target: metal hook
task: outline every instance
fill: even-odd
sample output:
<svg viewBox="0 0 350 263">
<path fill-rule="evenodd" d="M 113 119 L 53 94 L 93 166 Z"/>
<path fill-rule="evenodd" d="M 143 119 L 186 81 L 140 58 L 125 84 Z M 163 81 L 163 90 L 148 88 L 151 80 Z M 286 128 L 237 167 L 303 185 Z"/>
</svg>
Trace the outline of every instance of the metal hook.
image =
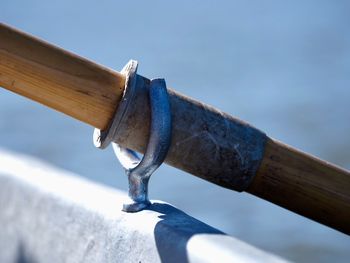
<svg viewBox="0 0 350 263">
<path fill-rule="evenodd" d="M 138 87 L 137 85 L 138 75 L 136 74 L 138 65 L 137 61 L 132 60 L 120 71 L 126 78 L 124 93 L 113 118 L 105 130 L 94 129 L 93 141 L 96 147 L 103 149 L 111 143 L 118 159 L 126 171 L 129 182 L 129 196 L 132 200 L 130 204 L 125 204 L 122 211 L 131 212 L 136 212 L 141 210 L 151 204 L 148 198 L 148 183 L 151 175 L 161 164 L 164 160 L 169 149 L 171 137 L 171 120 L 170 105 L 166 85 L 164 79 L 155 79 L 150 82 L 148 94 L 150 105 L 151 118 L 150 135 L 145 154 L 141 160 L 134 151 L 124 148 L 117 144 L 112 142 L 116 140 L 120 128 L 129 111 L 131 106 L 136 97 Z"/>
<path fill-rule="evenodd" d="M 136 212 L 145 208 L 151 204 L 148 198 L 148 183 L 151 175 L 161 164 L 165 158 L 169 148 L 171 140 L 171 119 L 169 99 L 164 79 L 155 79 L 151 81 L 149 89 L 149 97 L 151 113 L 151 120 L 150 135 L 146 151 L 141 161 L 134 151 L 122 147 L 115 143 L 112 143 L 114 151 L 118 159 L 126 171 L 129 183 L 129 196 L 131 199 L 131 204 L 123 204 L 123 211 L 130 212 Z"/>
</svg>

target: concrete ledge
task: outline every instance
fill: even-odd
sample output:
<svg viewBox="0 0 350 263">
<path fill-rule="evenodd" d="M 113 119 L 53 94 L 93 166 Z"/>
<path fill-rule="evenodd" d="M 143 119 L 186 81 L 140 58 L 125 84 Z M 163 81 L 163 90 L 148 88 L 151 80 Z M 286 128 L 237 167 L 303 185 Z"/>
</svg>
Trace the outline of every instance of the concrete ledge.
<svg viewBox="0 0 350 263">
<path fill-rule="evenodd" d="M 225 234 L 193 218 L 169 204 L 157 200 L 149 210 L 131 214 L 120 211 L 123 201 L 126 197 L 125 193 L 117 190 L 95 184 L 65 171 L 61 171 L 32 158 L 15 155 L 0 149 L 0 262 L 34 263 L 45 262 L 286 262 L 280 258 L 262 251 Z"/>
</svg>

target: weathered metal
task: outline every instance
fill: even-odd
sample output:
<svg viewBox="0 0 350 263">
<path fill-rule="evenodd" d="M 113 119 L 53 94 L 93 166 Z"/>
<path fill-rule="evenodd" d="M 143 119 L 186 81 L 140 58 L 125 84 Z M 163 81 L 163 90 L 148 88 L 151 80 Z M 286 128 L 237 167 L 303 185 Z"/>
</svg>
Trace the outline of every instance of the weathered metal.
<svg viewBox="0 0 350 263">
<path fill-rule="evenodd" d="M 101 130 L 97 128 L 94 129 L 93 138 L 94 145 L 98 148 L 104 149 L 112 142 L 113 142 L 116 135 L 120 130 L 120 124 L 123 119 L 125 114 L 130 110 L 130 105 L 134 100 L 136 93 L 137 85 L 136 87 L 137 77 L 137 73 L 136 75 L 138 65 L 137 61 L 131 60 L 123 67 L 120 73 L 125 77 L 125 85 L 122 97 L 115 110 L 114 116 L 109 123 L 106 129 Z"/>
<path fill-rule="evenodd" d="M 224 187 L 238 191 L 244 191 L 252 181 L 258 169 L 264 153 L 264 148 L 267 137 L 264 133 L 244 122 L 209 106 L 182 95 L 168 88 L 172 119 L 172 142 L 165 162 L 180 169 L 193 174 L 201 178 Z M 100 147 L 99 143 L 95 143 L 98 147 L 105 148 L 104 142 L 113 140 L 120 145 L 145 154 L 150 128 L 150 108 L 149 95 L 150 80 L 136 74 L 135 80 L 131 79 L 132 85 L 126 85 L 134 88 L 132 102 L 132 107 L 126 107 L 130 101 L 122 101 L 117 111 L 119 117 L 113 120 L 110 126 L 116 132 L 108 138 L 104 140 Z M 96 142 L 96 132 L 94 141 Z M 126 88 L 125 93 L 129 92 Z M 115 120 L 118 120 L 116 125 Z"/>
<path fill-rule="evenodd" d="M 129 186 L 129 195 L 131 202 L 123 205 L 123 211 L 130 212 L 137 212 L 149 206 L 150 202 L 148 198 L 148 183 L 151 175 L 161 164 L 164 160 L 169 149 L 171 137 L 171 115 L 168 95 L 166 85 L 164 79 L 155 79 L 150 82 L 148 98 L 150 102 L 151 116 L 150 136 L 149 136 L 145 153 L 141 160 L 135 152 L 127 148 L 124 148 L 117 144 L 113 143 L 114 152 L 125 170 L 128 178 Z M 110 124 L 106 130 L 102 131 L 98 129 L 94 129 L 94 142 L 95 146 L 102 149 L 108 146 L 116 137 L 120 130 L 119 126 L 124 117 L 133 105 L 137 91 L 136 80 L 137 62 L 132 60 L 122 69 L 121 73 L 126 77 L 126 82 L 123 96 L 120 103 Z"/>
<path fill-rule="evenodd" d="M 258 249 L 205 224 L 170 205 L 159 201 L 154 202 L 149 208 L 138 213 L 126 213 L 117 208 L 127 198 L 126 193 L 107 187 L 96 184 L 75 176 L 71 173 L 56 169 L 35 159 L 11 154 L 0 150 L 0 263 L 87 262 L 153 262 L 182 262 L 186 263 L 199 262 L 285 262 L 283 259 Z"/>
<path fill-rule="evenodd" d="M 150 105 L 151 111 L 151 123 L 150 136 L 148 140 L 146 152 L 141 159 L 138 159 L 136 153 L 129 149 L 120 147 L 118 144 L 113 143 L 116 155 L 125 168 L 129 184 L 129 196 L 131 199 L 131 203 L 124 204 L 123 211 L 130 212 L 137 212 L 147 207 L 151 204 L 148 198 L 148 186 L 149 180 L 154 171 L 160 166 L 166 157 L 166 155 L 170 146 L 171 134 L 171 120 L 170 107 L 166 88 L 165 81 L 161 79 L 156 79 L 151 81 L 149 92 Z M 127 166 L 125 163 L 125 159 L 130 159 L 126 162 Z"/>
</svg>

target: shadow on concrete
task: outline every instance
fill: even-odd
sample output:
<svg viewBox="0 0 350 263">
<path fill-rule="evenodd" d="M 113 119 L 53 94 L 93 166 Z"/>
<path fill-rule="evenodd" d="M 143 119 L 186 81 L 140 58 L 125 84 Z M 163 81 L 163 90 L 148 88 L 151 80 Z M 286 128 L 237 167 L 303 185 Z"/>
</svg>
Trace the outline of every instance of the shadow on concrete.
<svg viewBox="0 0 350 263">
<path fill-rule="evenodd" d="M 35 260 L 30 256 L 26 253 L 24 245 L 21 242 L 18 247 L 17 256 L 14 263 L 36 263 L 37 261 Z"/>
<path fill-rule="evenodd" d="M 189 262 L 186 248 L 188 242 L 191 237 L 197 234 L 218 234 L 225 235 L 224 233 L 192 217 L 172 206 L 167 204 L 158 203 L 154 203 L 147 209 L 163 214 L 159 216 L 162 220 L 157 223 L 154 232 L 157 249 L 162 262 L 177 262 Z"/>
</svg>

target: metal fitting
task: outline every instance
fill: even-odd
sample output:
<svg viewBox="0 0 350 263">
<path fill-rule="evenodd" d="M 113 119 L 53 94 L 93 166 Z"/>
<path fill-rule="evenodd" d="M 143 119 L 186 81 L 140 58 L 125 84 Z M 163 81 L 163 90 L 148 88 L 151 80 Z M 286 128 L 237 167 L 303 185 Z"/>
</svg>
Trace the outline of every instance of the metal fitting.
<svg viewBox="0 0 350 263">
<path fill-rule="evenodd" d="M 131 60 L 122 71 L 126 78 L 126 85 L 123 96 L 115 115 L 108 129 L 104 131 L 95 128 L 94 137 L 94 143 L 97 148 L 106 148 L 111 141 L 115 153 L 118 159 L 124 168 L 129 182 L 129 195 L 131 202 L 123 205 L 123 211 L 130 212 L 136 212 L 145 208 L 151 204 L 148 198 L 148 184 L 150 177 L 155 170 L 161 165 L 165 158 L 169 149 L 171 140 L 171 121 L 170 104 L 165 81 L 162 79 L 155 79 L 150 81 L 149 88 L 149 99 L 151 115 L 151 122 L 149 139 L 145 153 L 142 159 L 138 157 L 137 153 L 127 148 L 124 148 L 114 142 L 117 134 L 120 123 L 127 112 L 135 97 L 135 92 L 137 87 L 136 82 L 136 78 L 137 62 Z"/>
</svg>

